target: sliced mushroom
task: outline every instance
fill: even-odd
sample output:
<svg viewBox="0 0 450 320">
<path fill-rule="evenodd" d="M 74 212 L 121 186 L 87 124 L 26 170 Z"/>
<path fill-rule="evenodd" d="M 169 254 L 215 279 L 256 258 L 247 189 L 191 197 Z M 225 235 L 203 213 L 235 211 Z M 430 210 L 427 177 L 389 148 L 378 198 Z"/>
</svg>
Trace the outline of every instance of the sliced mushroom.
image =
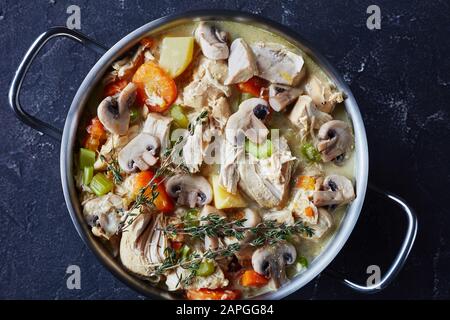
<svg viewBox="0 0 450 320">
<path fill-rule="evenodd" d="M 310 96 L 317 107 L 320 110 L 327 113 L 331 113 L 333 111 L 336 104 L 343 102 L 344 98 L 343 93 L 336 90 L 333 84 L 329 82 L 322 82 L 317 76 L 312 76 L 311 78 L 305 86 L 305 90 L 309 96 Z"/>
<path fill-rule="evenodd" d="M 318 150 L 321 154 L 322 159 L 325 163 L 333 160 L 339 156 L 346 153 L 351 147 L 353 143 L 353 139 L 351 130 L 349 126 L 346 122 L 339 120 L 333 120 L 328 122 L 327 122 L 320 127 L 318 134 L 319 141 L 317 145 Z"/>
<path fill-rule="evenodd" d="M 210 215 L 215 215 L 223 217 L 227 217 L 226 216 L 221 210 L 217 209 L 213 206 L 209 205 L 205 205 L 199 215 L 200 219 L 206 217 Z M 212 250 L 216 250 L 219 246 L 219 238 L 215 237 L 206 236 L 205 239 L 204 245 L 206 250 L 210 249 Z M 206 221 L 201 221 L 200 224 L 205 225 L 209 223 Z"/>
<path fill-rule="evenodd" d="M 267 80 L 273 83 L 282 84 L 292 86 L 297 85 L 303 76 L 305 72 L 303 67 L 304 61 L 302 57 L 288 50 L 282 45 L 271 43 L 258 42 L 251 46 L 257 61 L 257 66 L 259 71 L 258 76 Z"/>
<path fill-rule="evenodd" d="M 212 201 L 212 192 L 211 187 L 207 180 L 203 176 L 187 175 L 182 174 L 178 174 L 169 178 L 166 183 L 166 190 L 170 196 L 177 199 L 177 205 L 185 205 L 193 208 L 197 206 L 201 206 L 208 204 Z"/>
<path fill-rule="evenodd" d="M 126 134 L 128 129 L 130 118 L 130 113 L 129 109 L 134 102 L 136 97 L 136 87 L 133 83 L 129 83 L 121 92 L 118 97 L 106 97 L 99 105 L 97 109 L 97 114 L 100 121 L 107 130 L 115 134 L 122 135 Z"/>
<path fill-rule="evenodd" d="M 231 50 L 230 56 L 228 60 L 228 75 L 225 81 L 225 85 L 233 84 L 241 82 L 245 82 L 258 73 L 258 69 L 253 51 L 245 41 L 241 38 L 236 38 L 232 43 L 230 48 Z"/>
<path fill-rule="evenodd" d="M 300 134 L 302 138 L 306 137 L 308 133 L 311 133 L 314 129 L 318 129 L 325 123 L 332 120 L 332 116 L 328 114 L 317 109 L 313 101 L 310 97 L 306 95 L 301 95 L 298 99 L 289 116 L 289 120 L 296 126 L 300 129 Z"/>
<path fill-rule="evenodd" d="M 353 185 L 351 181 L 347 178 L 343 176 L 339 175 L 328 175 L 325 179 L 322 185 L 322 190 L 314 191 L 313 196 L 313 201 L 316 206 L 339 205 L 346 204 L 350 202 L 355 198 L 355 194 Z"/>
<path fill-rule="evenodd" d="M 227 36 L 226 32 L 222 31 L 211 25 L 204 22 L 200 22 L 197 28 L 194 33 L 195 39 L 199 44 L 202 51 L 203 55 L 210 59 L 214 60 L 218 60 L 227 59 L 229 55 L 229 49 L 226 40 L 227 40 Z"/>
<path fill-rule="evenodd" d="M 141 133 L 133 139 L 119 152 L 118 157 L 119 166 L 124 172 L 129 173 L 133 172 L 139 169 L 143 171 L 147 170 L 156 163 L 158 159 L 157 159 L 156 155 L 159 148 L 159 140 L 153 136 L 147 133 Z"/>
<path fill-rule="evenodd" d="M 299 88 L 276 84 L 271 84 L 269 87 L 269 103 L 272 108 L 273 109 L 278 112 L 283 110 L 287 106 L 293 102 L 300 96 L 301 92 Z"/>
<path fill-rule="evenodd" d="M 240 159 L 244 154 L 244 147 L 245 137 L 255 143 L 263 143 L 266 139 L 268 134 L 268 130 L 264 124 L 256 115 L 262 116 L 262 111 L 269 107 L 265 100 L 258 98 L 254 98 L 243 101 L 240 105 L 238 111 L 231 115 L 227 122 L 225 130 L 225 139 L 222 145 L 221 156 L 221 165 L 219 177 L 220 184 L 229 192 L 236 193 L 239 176 L 237 165 Z"/>
<path fill-rule="evenodd" d="M 274 245 L 267 245 L 256 250 L 252 256 L 252 265 L 254 270 L 258 273 L 266 277 L 270 277 L 272 280 L 276 288 L 278 288 L 286 282 L 286 276 L 285 269 L 286 265 L 294 264 L 297 255 L 295 247 L 292 244 L 282 241 Z"/>
</svg>

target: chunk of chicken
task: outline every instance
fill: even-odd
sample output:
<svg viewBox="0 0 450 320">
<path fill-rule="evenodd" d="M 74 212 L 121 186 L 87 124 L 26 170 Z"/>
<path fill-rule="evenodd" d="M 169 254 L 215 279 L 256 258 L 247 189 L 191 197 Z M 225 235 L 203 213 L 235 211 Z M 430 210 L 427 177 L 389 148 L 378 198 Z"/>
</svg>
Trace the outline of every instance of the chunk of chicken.
<svg viewBox="0 0 450 320">
<path fill-rule="evenodd" d="M 163 116 L 157 113 L 149 113 L 144 123 L 142 132 L 147 133 L 159 139 L 160 145 L 160 155 L 162 155 L 170 145 L 169 137 L 172 118 L 170 117 Z"/>
<path fill-rule="evenodd" d="M 232 92 L 230 87 L 223 84 L 227 73 L 227 64 L 223 61 L 215 61 L 203 57 L 199 59 L 198 65 L 194 71 L 193 77 L 193 81 L 186 86 L 183 91 L 183 103 L 187 106 L 198 109 L 208 106 L 220 97 L 226 97 L 230 96 Z"/>
<path fill-rule="evenodd" d="M 231 52 L 230 56 L 228 60 L 228 75 L 225 81 L 225 85 L 233 84 L 241 82 L 245 82 L 258 73 L 258 69 L 256 61 L 254 54 L 252 50 L 246 42 L 241 38 L 236 38 L 232 43 L 230 48 Z"/>
<path fill-rule="evenodd" d="M 108 239 L 117 233 L 121 224 L 122 212 L 124 208 L 123 202 L 121 196 L 110 193 L 103 196 L 91 199 L 82 204 L 83 206 L 83 215 L 87 223 L 91 226 L 93 234 L 98 237 L 102 237 Z"/>
<path fill-rule="evenodd" d="M 187 133 L 185 140 L 186 141 L 183 147 L 183 151 L 182 155 L 184 160 L 184 164 L 185 164 L 189 171 L 189 172 L 194 173 L 198 172 L 203 161 L 203 156 L 204 152 L 203 147 L 203 132 L 202 125 L 196 125 L 193 134 Z"/>
<path fill-rule="evenodd" d="M 315 105 L 313 101 L 310 96 L 305 95 L 301 95 L 289 115 L 289 120 L 296 126 L 300 129 L 300 135 L 302 139 L 305 139 L 309 133 L 313 136 L 313 130 L 318 129 L 325 123 L 332 120 L 332 116 L 326 113 L 319 110 Z"/>
<path fill-rule="evenodd" d="M 126 268 L 135 273 L 144 276 L 152 276 L 155 264 L 162 263 L 165 258 L 164 252 L 169 245 L 168 237 L 160 230 L 167 225 L 167 218 L 163 213 L 157 214 L 146 211 L 146 212 L 139 214 L 128 228 L 126 232 L 123 232 L 120 247 L 120 257 L 121 261 Z M 134 218 L 130 217 L 127 221 L 129 221 Z"/>
<path fill-rule="evenodd" d="M 251 47 L 255 55 L 257 62 L 257 66 L 259 71 L 258 76 L 267 80 L 273 83 L 295 86 L 299 83 L 305 72 L 303 67 L 304 61 L 301 56 L 288 50 L 280 44 L 259 42 L 252 45 Z"/>
<path fill-rule="evenodd" d="M 289 184 L 295 157 L 292 156 L 286 141 L 282 136 L 279 141 L 279 145 L 276 143 L 273 144 L 275 149 L 270 158 L 259 160 L 249 154 L 249 160 L 245 161 L 241 161 L 238 165 L 240 179 L 238 184 L 244 192 L 261 206 L 267 208 L 278 208 L 282 207 L 286 200 L 288 194 Z"/>
<path fill-rule="evenodd" d="M 334 109 L 335 105 L 344 101 L 344 97 L 342 92 L 336 90 L 333 83 L 328 82 L 324 82 L 320 80 L 317 76 L 313 75 L 305 86 L 305 90 L 307 94 L 311 97 L 314 103 L 321 112 L 331 113 Z"/>
</svg>

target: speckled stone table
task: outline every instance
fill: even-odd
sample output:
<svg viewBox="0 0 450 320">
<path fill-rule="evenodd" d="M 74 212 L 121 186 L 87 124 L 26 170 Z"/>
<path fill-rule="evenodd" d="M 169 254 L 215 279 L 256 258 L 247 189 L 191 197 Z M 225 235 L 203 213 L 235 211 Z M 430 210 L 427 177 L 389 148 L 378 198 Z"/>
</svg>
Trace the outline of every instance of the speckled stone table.
<svg viewBox="0 0 450 320">
<path fill-rule="evenodd" d="M 62 193 L 59 174 L 59 144 L 20 123 L 8 108 L 7 91 L 15 69 L 26 50 L 39 34 L 52 26 L 66 24 L 68 5 L 75 4 L 81 8 L 81 31 L 109 46 L 134 29 L 158 17 L 191 9 L 220 8 L 243 10 L 262 15 L 295 29 L 314 44 L 336 66 L 350 86 L 361 108 L 369 140 L 371 183 L 401 195 L 416 209 L 419 219 L 419 231 L 416 244 L 405 267 L 391 286 L 379 294 L 363 297 L 322 274 L 289 299 L 394 299 L 450 298 L 450 215 L 448 211 L 449 177 L 449 141 L 450 61 L 447 57 L 450 50 L 450 4 L 445 1 L 376 1 L 381 9 L 381 29 L 371 31 L 366 27 L 367 7 L 375 1 L 215 1 L 145 1 L 133 0 L 111 1 L 10 1 L 0 0 L 0 88 L 1 96 L 0 119 L 0 298 L 91 299 L 128 299 L 143 298 L 117 280 L 101 266 L 80 239 L 68 215 Z M 75 43 L 64 39 L 54 41 L 47 46 L 34 65 L 26 81 L 21 103 L 34 114 L 62 128 L 68 106 L 84 76 L 99 57 Z M 348 243 L 330 267 L 361 281 L 366 278 L 366 266 L 373 264 L 386 268 L 398 248 L 405 226 L 401 215 L 393 205 L 369 192 L 360 220 Z M 81 269 L 81 290 L 68 290 L 66 286 L 66 267 L 77 264 Z"/>
</svg>

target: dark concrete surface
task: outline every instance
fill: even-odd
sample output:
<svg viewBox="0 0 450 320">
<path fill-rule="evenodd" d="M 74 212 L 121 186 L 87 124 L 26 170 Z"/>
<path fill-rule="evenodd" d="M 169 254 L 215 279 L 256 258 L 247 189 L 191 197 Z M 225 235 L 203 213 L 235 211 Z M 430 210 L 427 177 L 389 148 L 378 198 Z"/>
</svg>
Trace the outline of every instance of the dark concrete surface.
<svg viewBox="0 0 450 320">
<path fill-rule="evenodd" d="M 370 182 L 403 196 L 416 209 L 419 219 L 419 231 L 416 244 L 404 268 L 392 285 L 377 295 L 365 296 L 354 292 L 323 274 L 289 298 L 314 299 L 424 299 L 450 299 L 450 214 L 448 209 L 449 183 L 449 143 L 450 59 L 450 5 L 448 1 L 216 1 L 142 1 L 133 0 L 111 1 L 0 1 L 0 6 L 0 105 L 0 298 L 68 299 L 128 299 L 143 298 L 117 280 L 101 266 L 77 235 L 65 206 L 59 176 L 59 144 L 20 123 L 8 108 L 7 91 L 14 72 L 26 50 L 37 36 L 50 27 L 66 23 L 68 6 L 73 3 L 81 7 L 81 31 L 109 47 L 132 30 L 158 17 L 191 9 L 218 8 L 236 9 L 256 13 L 291 27 L 313 43 L 336 66 L 350 86 L 361 108 L 368 136 L 370 155 Z M 62 128 L 68 106 L 84 76 L 99 57 L 76 43 L 62 39 L 49 43 L 33 66 L 25 84 L 22 102 L 26 108 L 43 119 Z M 367 265 L 376 264 L 385 270 L 399 246 L 405 227 L 400 211 L 392 204 L 369 192 L 360 221 L 345 247 L 330 267 L 361 281 L 365 278 Z M 367 8 L 371 4 L 380 5 L 382 18 L 381 30 L 370 31 L 366 28 Z M 72 263 L 81 267 L 81 290 L 67 290 L 65 269 Z"/>
</svg>

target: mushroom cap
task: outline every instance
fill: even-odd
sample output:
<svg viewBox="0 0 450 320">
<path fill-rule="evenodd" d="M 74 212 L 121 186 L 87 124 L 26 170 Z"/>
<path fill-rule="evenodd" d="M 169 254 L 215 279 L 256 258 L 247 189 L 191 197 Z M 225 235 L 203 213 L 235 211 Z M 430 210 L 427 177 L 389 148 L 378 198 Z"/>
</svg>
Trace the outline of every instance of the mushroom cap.
<svg viewBox="0 0 450 320">
<path fill-rule="evenodd" d="M 124 172 L 129 173 L 133 172 L 139 169 L 143 171 L 147 170 L 157 162 L 157 158 L 155 156 L 159 147 L 159 140 L 153 136 L 147 133 L 140 133 L 127 144 L 124 148 L 119 151 L 118 158 L 119 166 Z"/>
<path fill-rule="evenodd" d="M 194 33 L 194 36 L 201 48 L 203 55 L 210 59 L 214 60 L 218 60 L 227 59 L 229 55 L 229 50 L 228 46 L 226 42 L 227 38 L 226 32 L 220 31 L 216 27 L 211 25 L 204 22 L 200 22 L 197 28 Z"/>
<path fill-rule="evenodd" d="M 260 274 L 267 277 L 271 277 L 274 283 L 277 288 L 286 281 L 285 266 L 294 263 L 297 255 L 295 247 L 291 244 L 285 241 L 281 241 L 273 245 L 266 245 L 256 250 L 252 256 L 252 266 L 255 271 Z"/>
<path fill-rule="evenodd" d="M 340 175 L 329 175 L 324 179 L 322 186 L 325 191 L 314 191 L 313 196 L 313 201 L 316 206 L 336 205 L 340 205 L 348 203 L 354 199 L 355 195 L 354 188 L 352 183 L 349 179 L 344 176 Z"/>
<path fill-rule="evenodd" d="M 244 101 L 239 105 L 239 110 L 229 117 L 226 127 L 226 138 L 232 145 L 236 144 L 240 133 L 243 133 L 251 142 L 259 144 L 265 141 L 269 132 L 267 128 L 261 120 L 256 116 L 255 111 L 258 113 L 260 108 L 268 108 L 268 103 L 264 99 L 258 98 L 252 98 Z"/>
<path fill-rule="evenodd" d="M 99 105 L 97 109 L 97 114 L 100 121 L 107 130 L 115 134 L 122 135 L 127 134 L 130 118 L 130 113 L 129 109 L 134 102 L 136 97 L 136 85 L 130 82 L 121 92 L 118 96 L 111 97 L 111 96 L 105 98 Z"/>
<path fill-rule="evenodd" d="M 212 190 L 210 185 L 208 181 L 202 176 L 190 175 L 182 174 L 178 174 L 169 178 L 166 182 L 166 191 L 171 197 L 176 198 L 179 205 L 186 205 L 192 208 L 198 206 L 202 206 L 208 204 L 212 201 Z"/>
<path fill-rule="evenodd" d="M 348 151 L 351 147 L 353 143 L 353 138 L 351 130 L 349 126 L 346 122 L 339 120 L 334 120 L 324 123 L 320 128 L 318 134 L 319 141 L 317 145 L 318 150 L 321 154 L 323 162 L 328 162 L 343 154 Z"/>
</svg>

